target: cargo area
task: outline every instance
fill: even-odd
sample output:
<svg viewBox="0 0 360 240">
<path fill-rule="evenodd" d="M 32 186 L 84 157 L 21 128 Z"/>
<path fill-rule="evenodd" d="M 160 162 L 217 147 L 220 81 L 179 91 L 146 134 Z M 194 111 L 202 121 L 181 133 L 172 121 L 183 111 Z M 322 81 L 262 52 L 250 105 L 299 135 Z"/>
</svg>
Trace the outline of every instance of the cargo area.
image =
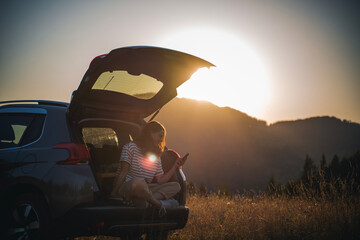
<svg viewBox="0 0 360 240">
<path fill-rule="evenodd" d="M 91 159 L 89 162 L 100 190 L 99 194 L 100 199 L 106 199 L 109 195 L 111 193 L 116 175 L 116 172 L 120 164 L 119 162 L 123 146 L 132 141 L 136 140 L 140 130 L 140 126 L 134 123 L 111 120 L 90 120 L 82 123 L 81 128 L 81 132 L 83 140 L 89 150 Z M 173 181 L 179 182 L 182 188 L 180 192 L 174 197 L 178 201 L 180 205 L 185 205 L 186 187 L 185 177 L 181 169 L 178 170 L 170 180 Z M 161 157 L 164 173 L 174 160 L 169 158 L 165 151 Z M 127 206 L 131 205 L 131 202 L 127 201 L 119 202 L 120 205 L 122 203 Z"/>
</svg>

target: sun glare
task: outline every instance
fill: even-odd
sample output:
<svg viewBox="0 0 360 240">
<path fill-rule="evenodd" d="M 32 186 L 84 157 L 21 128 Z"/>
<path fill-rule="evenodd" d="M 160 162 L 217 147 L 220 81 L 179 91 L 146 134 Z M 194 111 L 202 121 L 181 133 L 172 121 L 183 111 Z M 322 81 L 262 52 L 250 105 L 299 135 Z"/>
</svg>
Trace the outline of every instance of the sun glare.
<svg viewBox="0 0 360 240">
<path fill-rule="evenodd" d="M 147 156 L 150 162 L 155 162 L 157 158 L 154 154 L 148 154 Z"/>
<path fill-rule="evenodd" d="M 178 88 L 178 96 L 200 100 L 204 100 L 209 101 L 219 106 L 230 106 L 253 116 L 259 117 L 264 110 L 270 98 L 270 78 L 263 63 L 260 58 L 250 46 L 236 37 L 226 32 L 217 31 L 209 29 L 190 29 L 179 31 L 167 36 L 160 44 L 162 46 L 183 51 L 202 58 L 211 62 L 216 65 L 216 68 L 204 69 L 200 69 L 193 75 L 191 79 Z"/>
</svg>

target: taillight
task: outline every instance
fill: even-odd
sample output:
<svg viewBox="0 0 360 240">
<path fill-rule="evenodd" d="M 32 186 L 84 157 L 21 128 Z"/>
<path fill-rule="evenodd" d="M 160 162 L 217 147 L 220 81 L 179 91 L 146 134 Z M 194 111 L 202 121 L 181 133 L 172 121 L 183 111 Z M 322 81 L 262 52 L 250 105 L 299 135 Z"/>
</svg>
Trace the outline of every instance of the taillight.
<svg viewBox="0 0 360 240">
<path fill-rule="evenodd" d="M 64 149 L 68 150 L 69 154 L 69 155 L 68 159 L 56 162 L 58 163 L 56 164 L 69 165 L 75 165 L 75 164 L 88 162 L 90 157 L 89 151 L 85 145 L 84 144 L 74 143 L 61 143 L 56 145 L 52 148 L 57 149 Z"/>
</svg>

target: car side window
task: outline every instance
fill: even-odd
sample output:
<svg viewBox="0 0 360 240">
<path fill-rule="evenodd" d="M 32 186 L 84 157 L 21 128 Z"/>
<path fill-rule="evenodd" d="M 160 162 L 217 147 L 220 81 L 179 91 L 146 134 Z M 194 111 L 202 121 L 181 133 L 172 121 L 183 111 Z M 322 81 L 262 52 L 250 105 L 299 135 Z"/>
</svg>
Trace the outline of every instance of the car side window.
<svg viewBox="0 0 360 240">
<path fill-rule="evenodd" d="M 26 130 L 23 137 L 21 142 L 21 146 L 26 145 L 35 141 L 40 138 L 41 135 L 43 130 L 43 127 L 45 119 L 45 115 L 35 115 L 30 125 Z"/>
<path fill-rule="evenodd" d="M 7 113 L 5 114 L 0 114 L 0 149 L 19 147 L 27 144 L 37 140 L 40 136 L 42 131 L 43 124 L 45 116 L 43 115 L 30 114 L 12 113 Z"/>
</svg>

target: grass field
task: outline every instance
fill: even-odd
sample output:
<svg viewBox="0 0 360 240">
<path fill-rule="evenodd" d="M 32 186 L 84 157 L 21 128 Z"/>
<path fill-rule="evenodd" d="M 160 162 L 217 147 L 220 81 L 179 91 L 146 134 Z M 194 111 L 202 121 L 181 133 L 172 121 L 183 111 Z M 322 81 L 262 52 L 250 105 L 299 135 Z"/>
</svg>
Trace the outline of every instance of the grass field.
<svg viewBox="0 0 360 240">
<path fill-rule="evenodd" d="M 188 196 L 187 206 L 191 209 L 188 223 L 184 229 L 171 232 L 169 235 L 169 239 L 199 240 L 204 239 L 360 239 L 360 201 L 359 197 L 340 197 L 330 200 L 324 197 L 315 199 L 311 199 L 302 197 L 289 197 L 283 196 L 273 197 L 262 194 L 236 194 L 231 197 L 220 197 L 213 193 L 206 196 L 201 196 L 198 194 Z M 103 239 L 109 240 L 121 238 L 115 238 L 98 236 L 89 238 L 77 238 L 80 239 Z"/>
<path fill-rule="evenodd" d="M 360 202 L 358 198 L 329 200 L 323 199 L 312 200 L 300 198 L 277 197 L 275 198 L 264 195 L 247 196 L 245 195 L 236 195 L 232 198 L 219 198 L 215 194 L 211 194 L 206 197 L 194 195 L 189 198 L 188 205 L 191 210 L 189 220 L 187 226 L 182 230 L 171 233 L 170 239 L 360 239 Z"/>
</svg>

